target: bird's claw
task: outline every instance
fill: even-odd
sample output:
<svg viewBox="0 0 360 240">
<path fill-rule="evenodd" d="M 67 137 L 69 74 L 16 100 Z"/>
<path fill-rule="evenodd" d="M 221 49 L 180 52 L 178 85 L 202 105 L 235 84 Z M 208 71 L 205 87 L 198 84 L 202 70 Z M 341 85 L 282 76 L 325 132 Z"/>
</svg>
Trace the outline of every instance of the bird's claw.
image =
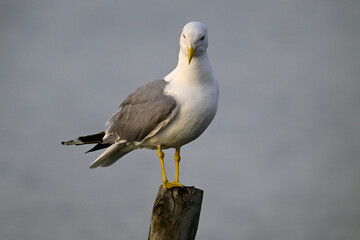
<svg viewBox="0 0 360 240">
<path fill-rule="evenodd" d="M 171 189 L 169 188 L 179 187 L 183 188 L 185 187 L 181 184 L 177 182 L 172 182 L 164 181 L 163 184 L 162 184 L 165 189 Z"/>
</svg>

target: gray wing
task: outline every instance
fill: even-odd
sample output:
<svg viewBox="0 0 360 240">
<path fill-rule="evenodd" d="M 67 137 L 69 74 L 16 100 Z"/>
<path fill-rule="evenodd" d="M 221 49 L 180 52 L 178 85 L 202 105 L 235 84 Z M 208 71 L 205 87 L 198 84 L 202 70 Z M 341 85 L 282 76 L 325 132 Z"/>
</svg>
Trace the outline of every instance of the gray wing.
<svg viewBox="0 0 360 240">
<path fill-rule="evenodd" d="M 106 132 L 103 143 L 108 143 L 123 140 L 127 142 L 140 142 L 146 138 L 149 134 L 154 135 L 154 130 L 158 130 L 163 127 L 173 118 L 177 111 L 177 104 L 175 99 L 171 96 L 164 94 L 164 88 L 168 83 L 164 80 L 156 80 L 138 88 L 123 101 L 120 107 L 121 108 L 117 113 L 113 115 L 109 122 L 110 125 Z"/>
</svg>

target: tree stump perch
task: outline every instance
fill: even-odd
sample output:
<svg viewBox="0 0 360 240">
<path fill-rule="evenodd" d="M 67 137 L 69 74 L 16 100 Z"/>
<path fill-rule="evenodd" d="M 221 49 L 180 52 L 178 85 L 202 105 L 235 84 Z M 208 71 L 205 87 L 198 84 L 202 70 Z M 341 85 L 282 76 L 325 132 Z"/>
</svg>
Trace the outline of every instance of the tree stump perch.
<svg viewBox="0 0 360 240">
<path fill-rule="evenodd" d="M 158 193 L 154 203 L 151 220 L 148 240 L 195 240 L 195 238 L 198 226 L 203 196 L 203 190 L 191 187 L 165 189 L 160 185 Z"/>
</svg>

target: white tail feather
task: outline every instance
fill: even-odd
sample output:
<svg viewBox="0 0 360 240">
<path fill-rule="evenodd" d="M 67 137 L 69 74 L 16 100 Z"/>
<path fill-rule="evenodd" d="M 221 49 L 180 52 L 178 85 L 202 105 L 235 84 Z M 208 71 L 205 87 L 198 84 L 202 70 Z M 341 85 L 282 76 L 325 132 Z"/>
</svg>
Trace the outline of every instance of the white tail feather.
<svg viewBox="0 0 360 240">
<path fill-rule="evenodd" d="M 86 144 L 86 143 L 78 139 L 75 139 L 73 140 L 61 142 L 61 144 L 66 145 L 81 145 Z"/>
<path fill-rule="evenodd" d="M 128 153 L 137 148 L 133 145 L 127 145 L 124 143 L 114 143 L 114 144 L 107 148 L 105 152 L 96 159 L 90 166 L 90 168 L 102 167 L 106 167 L 111 165 L 114 163 L 123 156 Z"/>
</svg>

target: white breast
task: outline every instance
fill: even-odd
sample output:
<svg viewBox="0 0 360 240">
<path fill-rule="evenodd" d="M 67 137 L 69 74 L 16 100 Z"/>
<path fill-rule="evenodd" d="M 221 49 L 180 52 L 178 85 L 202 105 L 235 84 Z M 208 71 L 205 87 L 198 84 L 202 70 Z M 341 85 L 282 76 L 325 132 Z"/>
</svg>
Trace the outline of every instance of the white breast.
<svg viewBox="0 0 360 240">
<path fill-rule="evenodd" d="M 150 146 L 161 145 L 165 148 L 179 147 L 192 141 L 201 135 L 209 125 L 213 119 L 217 111 L 218 103 L 219 90 L 217 81 L 214 78 L 211 71 L 206 71 L 207 75 L 196 75 L 190 74 L 188 77 L 185 72 L 181 74 L 182 79 L 176 79 L 176 76 L 170 81 L 168 86 L 165 90 L 165 93 L 174 96 L 178 104 L 179 110 L 178 114 L 175 117 L 168 125 L 144 144 L 145 148 L 148 143 Z"/>
</svg>

